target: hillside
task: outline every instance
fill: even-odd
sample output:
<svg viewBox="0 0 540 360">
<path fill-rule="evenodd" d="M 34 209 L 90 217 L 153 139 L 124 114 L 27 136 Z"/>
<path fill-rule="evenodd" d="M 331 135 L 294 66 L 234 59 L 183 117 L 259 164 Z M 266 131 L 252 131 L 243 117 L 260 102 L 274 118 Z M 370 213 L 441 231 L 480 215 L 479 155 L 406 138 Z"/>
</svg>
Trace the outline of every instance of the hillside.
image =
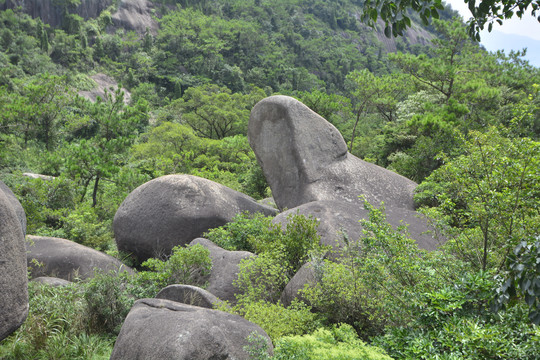
<svg viewBox="0 0 540 360">
<path fill-rule="evenodd" d="M 452 359 L 536 359 L 539 353 L 540 291 L 538 265 L 540 222 L 540 70 L 516 54 L 491 54 L 469 38 L 466 26 L 447 9 L 426 28 L 415 22 L 405 37 L 389 38 L 359 22 L 361 0 L 42 0 L 0 0 L 0 211 L 5 220 L 0 227 L 0 266 L 5 266 L 4 239 L 20 241 L 6 251 L 20 251 L 19 284 L 28 282 L 28 304 L 4 299 L 25 298 L 26 287 L 2 278 L 0 298 L 18 311 L 8 315 L 19 323 L 4 325 L 3 305 L 0 309 L 0 359 L 100 359 L 155 353 L 157 342 L 180 343 L 176 317 L 188 314 L 190 339 L 215 344 L 212 335 L 198 335 L 200 329 L 216 329 L 215 318 L 234 324 L 250 324 L 236 339 L 218 336 L 239 358 L 272 359 L 314 358 L 365 359 L 447 358 Z M 171 284 L 168 296 L 181 293 L 187 303 L 201 297 L 221 315 L 154 297 Z M 159 351 L 187 351 L 189 360 L 202 348 L 220 353 L 222 346 L 160 346 Z M 96 263 L 103 270 L 129 269 L 126 273 L 93 273 Z M 64 268 L 54 268 L 55 262 L 69 259 Z M 248 337 L 253 328 L 260 336 Z"/>
</svg>

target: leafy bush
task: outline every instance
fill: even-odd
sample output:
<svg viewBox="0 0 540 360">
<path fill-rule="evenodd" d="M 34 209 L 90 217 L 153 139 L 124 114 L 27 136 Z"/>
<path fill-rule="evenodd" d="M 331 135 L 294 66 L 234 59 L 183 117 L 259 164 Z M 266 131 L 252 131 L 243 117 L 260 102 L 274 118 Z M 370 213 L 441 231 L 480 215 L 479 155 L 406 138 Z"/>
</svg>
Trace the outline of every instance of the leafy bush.
<svg viewBox="0 0 540 360">
<path fill-rule="evenodd" d="M 212 262 L 209 256 L 209 250 L 201 245 L 196 243 L 196 245 L 183 247 L 179 246 L 174 247 L 171 255 L 167 260 L 155 259 L 149 259 L 140 266 L 149 270 L 141 271 L 128 280 L 129 293 L 138 298 L 149 297 L 153 297 L 163 288 L 172 284 L 182 284 L 195 285 L 201 287 L 205 287 L 206 278 L 210 273 Z"/>
<path fill-rule="evenodd" d="M 7 360 L 47 359 L 78 359 L 82 360 L 89 359 L 108 359 L 112 350 L 113 340 L 105 335 L 87 335 L 87 327 L 86 306 L 83 296 L 83 289 L 77 284 L 73 284 L 63 287 L 53 287 L 48 285 L 29 282 L 29 314 L 27 319 L 17 331 L 1 342 L 0 347 L 0 358 Z"/>
<path fill-rule="evenodd" d="M 265 301 L 275 303 L 281 295 L 281 293 L 290 279 L 289 275 L 290 269 L 286 260 L 286 256 L 284 250 L 280 250 L 262 253 L 255 257 L 244 259 L 240 262 L 239 267 L 238 278 L 233 283 L 239 290 L 239 294 L 235 295 L 239 299 L 243 299 L 244 303 L 250 302 Z"/>
<path fill-rule="evenodd" d="M 287 225 L 283 231 L 279 224 L 272 224 L 272 217 L 266 217 L 260 214 L 250 214 L 246 212 L 233 217 L 233 221 L 221 227 L 209 230 L 204 236 L 218 245 L 228 250 L 241 250 L 253 252 L 258 254 L 269 253 L 276 253 L 273 257 L 282 257 L 288 276 L 293 276 L 300 267 L 308 260 L 308 256 L 311 251 L 323 252 L 327 248 L 320 246 L 320 237 L 317 232 L 318 224 L 317 220 L 311 216 L 307 217 L 297 214 L 290 214 L 287 218 Z"/>
<path fill-rule="evenodd" d="M 240 250 L 254 252 L 258 252 L 257 246 L 258 242 L 269 243 L 274 239 L 281 237 L 281 229 L 276 225 L 272 224 L 272 217 L 266 217 L 260 213 L 252 214 L 244 212 L 234 216 L 231 222 L 217 228 L 211 229 L 202 236 L 212 241 L 221 247 L 227 250 Z"/>
<path fill-rule="evenodd" d="M 527 324 L 527 312 L 525 307 L 519 304 L 499 313 L 490 312 L 488 302 L 492 297 L 492 290 L 495 285 L 492 274 L 480 273 L 467 276 L 461 279 L 453 286 L 447 286 L 441 289 L 425 293 L 417 305 L 417 315 L 407 327 L 388 327 L 385 335 L 373 339 L 373 343 L 385 349 L 395 359 L 427 358 L 456 359 L 537 359 L 540 349 L 540 328 Z"/>
<path fill-rule="evenodd" d="M 371 360 L 389 360 L 391 359 L 382 349 L 368 345 L 359 339 L 356 333 L 352 327 L 343 323 L 342 325 L 329 329 L 321 328 L 309 335 L 297 336 L 287 336 L 282 338 L 277 341 L 274 351 L 274 360 L 287 360 L 291 359 L 314 360 L 325 360 L 329 359 L 350 360 L 360 359 Z"/>
<path fill-rule="evenodd" d="M 312 285 L 307 285 L 302 291 L 304 297 L 316 310 L 321 312 L 332 323 L 347 323 L 355 327 L 360 334 L 367 336 L 382 332 L 386 324 L 395 325 L 404 324 L 414 317 L 414 305 L 418 295 L 451 281 L 454 276 L 453 266 L 458 266 L 457 262 L 445 258 L 443 253 L 429 252 L 419 249 L 415 241 L 408 237 L 405 228 L 393 229 L 386 221 L 383 207 L 378 210 L 365 201 L 365 208 L 370 212 L 369 219 L 361 221 L 364 228 L 364 236 L 356 241 L 351 240 L 344 234 L 344 246 L 338 259 L 333 261 L 314 258 L 312 262 L 317 282 Z"/>
<path fill-rule="evenodd" d="M 95 333 L 105 333 L 117 335 L 124 320 L 131 308 L 135 299 L 127 293 L 124 280 L 128 280 L 129 274 L 118 274 L 114 272 L 109 273 L 96 273 L 84 286 L 84 300 L 86 301 L 88 314 L 88 326 L 91 331 Z"/>
<path fill-rule="evenodd" d="M 219 307 L 219 310 L 237 314 L 254 323 L 260 326 L 270 337 L 274 341 L 284 336 L 295 335 L 302 335 L 314 331 L 316 327 L 320 325 L 317 315 L 311 311 L 310 307 L 299 301 L 295 301 L 287 308 L 280 303 L 275 304 L 262 300 L 257 301 L 243 301 L 239 304 L 233 307 L 223 306 Z"/>
</svg>

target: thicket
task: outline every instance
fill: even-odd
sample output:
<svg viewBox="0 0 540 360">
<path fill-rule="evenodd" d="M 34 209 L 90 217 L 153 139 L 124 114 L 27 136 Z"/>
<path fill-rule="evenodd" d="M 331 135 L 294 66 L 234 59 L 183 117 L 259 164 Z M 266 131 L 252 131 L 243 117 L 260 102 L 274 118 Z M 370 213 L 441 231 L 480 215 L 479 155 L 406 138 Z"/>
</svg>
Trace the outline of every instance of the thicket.
<svg viewBox="0 0 540 360">
<path fill-rule="evenodd" d="M 209 231 L 208 238 L 227 249 L 253 251 L 258 257 L 243 261 L 236 285 L 242 289 L 237 305 L 228 309 L 262 325 L 276 344 L 275 359 L 341 357 L 365 347 L 356 336 L 383 349 L 394 358 L 467 358 L 534 359 L 540 351 L 539 314 L 539 206 L 540 70 L 523 60 L 521 52 L 489 54 L 469 39 L 465 26 L 445 10 L 442 21 L 433 21 L 424 35 L 430 46 L 412 45 L 406 38 L 396 39 L 397 52 L 387 55 L 385 47 L 357 21 L 358 1 L 279 0 L 227 1 L 160 1 L 157 10 L 160 31 L 141 35 L 110 27 L 111 8 L 87 22 L 65 10 L 66 26 L 57 30 L 16 10 L 0 11 L 0 179 L 13 189 L 26 211 L 29 234 L 64 237 L 122 258 L 114 245 L 111 221 L 121 201 L 138 185 L 164 174 L 181 173 L 203 176 L 259 199 L 272 195 L 245 135 L 251 107 L 261 99 L 276 92 L 296 97 L 337 126 L 353 154 L 420 182 L 415 199 L 449 241 L 436 252 L 420 251 L 404 229 L 392 229 L 386 222 L 381 204 L 365 204 L 372 217 L 363 221 L 366 232 L 360 239 L 342 239 L 345 244 L 337 261 L 330 261 L 318 244 L 315 219 L 292 217 L 286 227 L 272 225 L 270 218 L 240 214 L 227 226 Z M 178 248 L 169 259 L 151 259 L 137 275 L 97 274 L 94 279 L 59 289 L 30 284 L 30 315 L 22 328 L 0 344 L 1 358 L 106 358 L 125 315 L 136 298 L 155 295 L 159 288 L 178 281 L 198 284 L 190 275 L 207 273 L 210 263 L 203 248 Z M 312 267 L 317 281 L 301 291 L 302 300 L 286 307 L 278 301 L 285 285 L 304 263 Z M 130 99 L 119 89 L 109 89 L 105 97 L 93 103 L 75 94 L 96 86 L 90 76 L 98 72 L 110 75 L 132 94 Z M 22 176 L 26 171 L 50 176 L 48 180 Z"/>
</svg>

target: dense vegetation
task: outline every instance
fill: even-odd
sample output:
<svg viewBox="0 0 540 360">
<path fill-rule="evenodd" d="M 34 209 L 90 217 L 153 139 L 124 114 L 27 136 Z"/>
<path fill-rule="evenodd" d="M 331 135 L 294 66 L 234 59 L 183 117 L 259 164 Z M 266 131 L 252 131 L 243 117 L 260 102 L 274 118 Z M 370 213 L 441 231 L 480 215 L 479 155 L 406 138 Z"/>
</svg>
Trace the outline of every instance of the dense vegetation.
<svg viewBox="0 0 540 360">
<path fill-rule="evenodd" d="M 339 128 L 353 154 L 419 182 L 415 202 L 430 216 L 449 241 L 438 251 L 424 253 L 406 233 L 388 227 L 381 204 L 365 204 L 372 216 L 362 224 L 368 230 L 362 239 L 349 239 L 345 233 L 340 261 L 325 260 L 313 220 L 295 216 L 286 230 L 271 226 L 270 219 L 240 214 L 232 224 L 208 232 L 207 237 L 225 248 L 254 251 L 259 257 L 242 263 L 237 286 L 244 290 L 235 307 L 222 307 L 261 325 L 274 340 L 276 359 L 354 358 L 362 351 L 374 358 L 391 358 L 492 359 L 535 359 L 540 349 L 540 272 L 537 265 L 540 258 L 540 142 L 540 69 L 531 66 L 518 54 L 489 54 L 468 38 L 467 28 L 447 10 L 422 33 L 428 45 L 414 44 L 406 38 L 396 39 L 397 52 L 389 53 L 374 33 L 358 22 L 359 1 L 284 0 L 161 1 L 157 2 L 159 32 L 140 34 L 111 28 L 112 7 L 87 22 L 70 12 L 67 0 L 64 27 L 55 29 L 17 10 L 0 11 L 0 177 L 18 196 L 28 217 L 28 234 L 63 237 L 120 257 L 113 241 L 112 218 L 124 197 L 140 184 L 165 174 L 184 173 L 208 178 L 259 199 L 271 195 L 245 134 L 251 106 L 268 95 L 278 93 L 297 97 Z M 121 324 L 134 299 L 154 295 L 164 285 L 180 282 L 204 285 L 194 274 L 205 274 L 211 264 L 203 248 L 178 248 L 169 259 L 150 259 L 135 276 L 99 274 L 92 280 L 57 289 L 30 283 L 30 316 L 21 329 L 0 344 L 0 358 L 107 359 Z M 290 277 L 309 260 L 319 282 L 303 290 L 303 299 L 287 307 L 277 301 Z M 130 95 L 118 87 L 94 103 L 76 94 L 94 88 L 96 73 L 105 73 L 117 80 Z M 249 350 L 255 358 L 266 358 L 255 337 Z M 50 175 L 51 180 L 33 179 L 21 175 L 26 172 Z"/>
</svg>

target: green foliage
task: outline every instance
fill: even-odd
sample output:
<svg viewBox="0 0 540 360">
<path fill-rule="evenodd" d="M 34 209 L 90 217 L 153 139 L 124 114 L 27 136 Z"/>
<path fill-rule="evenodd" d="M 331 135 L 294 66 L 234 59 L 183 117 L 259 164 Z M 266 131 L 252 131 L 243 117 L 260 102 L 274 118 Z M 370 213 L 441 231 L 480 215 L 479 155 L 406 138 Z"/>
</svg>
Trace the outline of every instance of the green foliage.
<svg viewBox="0 0 540 360">
<path fill-rule="evenodd" d="M 116 335 L 118 334 L 125 318 L 132 306 L 135 299 L 127 294 L 125 288 L 125 284 L 119 280 L 128 276 L 127 274 L 119 275 L 114 272 L 108 273 L 102 273 L 96 272 L 90 280 L 84 284 L 84 292 L 83 297 L 87 304 L 88 318 L 88 327 L 90 331 L 97 334 L 104 333 Z"/>
<path fill-rule="evenodd" d="M 344 233 L 344 246 L 335 262 L 314 257 L 311 263 L 315 274 L 316 283 L 307 285 L 301 292 L 308 302 L 332 323 L 347 323 L 353 326 L 364 336 L 380 333 L 386 325 L 396 326 L 405 324 L 414 317 L 414 305 L 418 295 L 447 283 L 455 276 L 455 269 L 459 266 L 453 259 L 449 260 L 444 254 L 420 250 L 415 241 L 409 238 L 404 228 L 394 230 L 386 221 L 383 208 L 378 210 L 366 202 L 365 206 L 370 213 L 369 219 L 361 221 L 365 235 L 356 241 L 350 239 Z"/>
<path fill-rule="evenodd" d="M 374 339 L 374 344 L 383 347 L 394 359 L 427 358 L 456 359 L 535 359 L 540 349 L 538 343 L 540 333 L 537 327 L 526 323 L 526 312 L 523 306 L 519 305 L 497 313 L 490 312 L 488 303 L 491 298 L 494 285 L 492 274 L 479 273 L 470 275 L 457 281 L 454 286 L 447 286 L 424 294 L 423 299 L 418 303 L 416 319 L 406 327 L 388 328 L 385 335 Z"/>
<path fill-rule="evenodd" d="M 276 304 L 262 300 L 257 301 L 245 301 L 231 308 L 227 307 L 219 308 L 221 310 L 237 314 L 258 325 L 267 333 L 274 342 L 284 336 L 302 335 L 314 331 L 319 324 L 317 314 L 312 312 L 310 307 L 301 302 L 295 301 L 288 307 L 284 307 L 280 302 Z"/>
<path fill-rule="evenodd" d="M 288 336 L 280 338 L 276 343 L 272 359 L 281 360 L 295 359 L 310 360 L 337 359 L 335 360 L 372 359 L 388 360 L 391 359 L 382 349 L 367 344 L 360 340 L 352 327 L 346 324 L 341 325 L 330 329 L 321 328 L 309 335 L 297 336 Z"/>
<path fill-rule="evenodd" d="M 87 332 L 87 323 L 85 302 L 82 289 L 76 284 L 63 287 L 53 287 L 48 285 L 29 282 L 29 316 L 19 329 L 0 343 L 0 357 L 7 360 L 40 359 L 89 359 L 96 360 L 109 358 L 113 345 L 113 340 L 102 334 L 90 336 Z"/>
<path fill-rule="evenodd" d="M 472 131 L 470 140 L 463 142 L 463 155 L 451 161 L 431 175 L 417 190 L 417 201 L 422 201 L 421 205 L 435 202 L 438 207 L 438 212 L 449 217 L 447 222 L 454 227 L 447 228 L 450 238 L 446 246 L 477 269 L 503 268 L 507 256 L 520 241 L 530 235 L 538 233 L 538 209 L 536 205 L 539 194 L 538 163 L 540 147 L 538 143 L 526 138 L 518 139 L 505 138 L 499 130 L 491 128 L 484 134 Z M 444 190 L 434 195 L 434 189 Z"/>
<path fill-rule="evenodd" d="M 281 235 L 281 229 L 276 225 L 272 224 L 272 217 L 266 217 L 260 213 L 252 214 L 245 212 L 237 214 L 233 217 L 232 221 L 218 228 L 211 229 L 202 236 L 210 240 L 226 250 L 238 250 L 256 252 L 258 247 L 255 244 L 259 242 L 268 243 Z"/>
<path fill-rule="evenodd" d="M 167 286 L 173 284 L 182 284 L 195 285 L 201 287 L 205 287 L 205 279 L 210 273 L 212 262 L 209 256 L 209 250 L 201 245 L 196 243 L 196 245 L 183 247 L 177 246 L 173 248 L 171 256 L 165 260 L 151 258 L 142 263 L 141 266 L 150 270 L 140 272 L 135 280 L 136 283 L 140 284 L 148 294 L 155 294 L 145 297 L 153 297 L 158 291 Z"/>
<path fill-rule="evenodd" d="M 251 302 L 264 301 L 274 303 L 279 299 L 283 290 L 290 279 L 289 274 L 291 270 L 290 266 L 286 260 L 286 255 L 282 248 L 281 248 L 242 260 L 239 265 L 238 279 L 232 283 L 239 289 L 239 294 L 236 295 L 237 299 L 243 299 L 244 302 Z"/>
<path fill-rule="evenodd" d="M 507 258 L 507 265 L 508 269 L 504 283 L 496 290 L 497 294 L 494 304 L 494 308 L 498 310 L 506 305 L 509 300 L 515 301 L 518 294 L 522 297 L 529 308 L 529 320 L 536 325 L 540 325 L 540 268 L 538 264 L 540 264 L 540 238 L 537 234 L 536 238 L 531 236 L 529 239 L 521 241 Z"/>
<path fill-rule="evenodd" d="M 307 217 L 297 214 L 288 215 L 284 230 L 277 224 L 273 224 L 270 217 L 265 217 L 260 214 L 252 215 L 246 212 L 235 216 L 231 222 L 221 227 L 210 230 L 203 236 L 228 250 L 241 250 L 253 252 L 259 254 L 268 254 L 273 259 L 280 259 L 286 261 L 283 265 L 291 277 L 308 259 L 309 253 L 313 251 L 321 252 L 326 249 L 320 246 L 320 237 L 317 232 L 318 224 L 317 220 L 311 216 Z"/>
</svg>

